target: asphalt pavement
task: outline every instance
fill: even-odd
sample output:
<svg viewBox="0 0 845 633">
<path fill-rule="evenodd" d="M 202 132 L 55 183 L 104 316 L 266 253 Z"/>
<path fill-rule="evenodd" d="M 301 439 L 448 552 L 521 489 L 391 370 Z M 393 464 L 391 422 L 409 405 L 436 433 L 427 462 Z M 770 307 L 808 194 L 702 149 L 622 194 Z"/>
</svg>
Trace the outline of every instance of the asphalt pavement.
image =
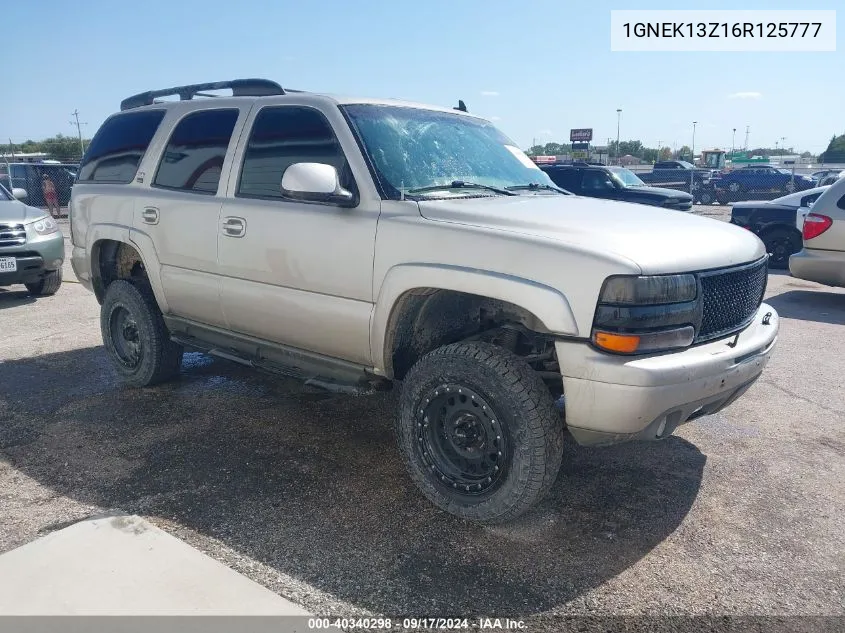
<svg viewBox="0 0 845 633">
<path fill-rule="evenodd" d="M 559 630 L 556 615 L 844 615 L 845 611 L 845 369 L 842 352 L 845 329 L 845 292 L 771 272 L 767 296 L 782 318 L 778 348 L 763 377 L 727 411 L 686 424 L 665 442 L 582 449 L 568 439 L 563 466 L 550 497 L 519 522 L 495 529 L 462 522 L 433 508 L 415 489 L 400 464 L 392 428 L 393 393 L 356 398 L 322 392 L 195 353 L 186 354 L 181 379 L 159 387 L 136 390 L 121 386 L 102 349 L 96 299 L 74 280 L 68 266 L 65 284 L 54 297 L 32 299 L 22 290 L 0 288 L 0 553 L 88 517 L 117 512 L 140 516 L 283 597 L 318 615 L 463 616 L 524 618 L 532 630 Z M 725 220 L 725 209 L 697 207 L 697 212 Z"/>
</svg>

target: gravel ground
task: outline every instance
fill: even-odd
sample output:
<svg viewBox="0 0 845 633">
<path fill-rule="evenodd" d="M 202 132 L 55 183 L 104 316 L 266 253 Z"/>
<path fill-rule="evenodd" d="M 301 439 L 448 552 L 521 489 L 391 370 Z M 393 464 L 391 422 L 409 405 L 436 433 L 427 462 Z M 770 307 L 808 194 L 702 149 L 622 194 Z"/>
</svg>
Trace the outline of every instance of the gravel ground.
<svg viewBox="0 0 845 633">
<path fill-rule="evenodd" d="M 0 290 L 0 551 L 5 551 L 93 514 L 116 510 L 141 514 L 240 572 L 318 614 L 348 615 L 520 617 L 531 630 L 559 631 L 561 615 L 845 615 L 845 395 L 841 349 L 845 325 L 845 293 L 777 273 L 770 274 L 768 299 L 783 316 L 778 350 L 763 377 L 730 409 L 684 426 L 666 442 L 591 449 L 568 443 L 563 468 L 550 497 L 532 513 L 507 527 L 486 528 L 463 522 L 433 509 L 408 481 L 397 454 L 392 429 L 393 395 L 353 398 L 323 393 L 198 354 L 187 354 L 182 379 L 164 386 L 133 391 L 120 385 L 102 350 L 96 299 L 75 282 L 68 266 L 68 281 L 56 296 L 35 300 L 16 290 Z M 726 220 L 723 207 L 696 207 L 697 212 Z"/>
</svg>

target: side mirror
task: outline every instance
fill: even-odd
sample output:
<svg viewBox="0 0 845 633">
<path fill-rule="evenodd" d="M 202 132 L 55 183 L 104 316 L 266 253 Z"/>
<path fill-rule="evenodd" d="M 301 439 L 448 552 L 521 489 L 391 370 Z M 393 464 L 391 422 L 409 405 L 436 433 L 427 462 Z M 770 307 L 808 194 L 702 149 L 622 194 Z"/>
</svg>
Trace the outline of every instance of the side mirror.
<svg viewBox="0 0 845 633">
<path fill-rule="evenodd" d="M 353 193 L 341 187 L 337 169 L 333 166 L 321 163 L 296 163 L 289 166 L 284 172 L 281 183 L 281 194 L 287 198 L 300 201 L 329 203 L 347 207 L 354 206 L 356 201 Z"/>
<path fill-rule="evenodd" d="M 21 188 L 13 188 L 11 192 L 14 198 L 20 201 L 25 201 L 28 197 L 28 193 L 25 189 Z"/>
</svg>

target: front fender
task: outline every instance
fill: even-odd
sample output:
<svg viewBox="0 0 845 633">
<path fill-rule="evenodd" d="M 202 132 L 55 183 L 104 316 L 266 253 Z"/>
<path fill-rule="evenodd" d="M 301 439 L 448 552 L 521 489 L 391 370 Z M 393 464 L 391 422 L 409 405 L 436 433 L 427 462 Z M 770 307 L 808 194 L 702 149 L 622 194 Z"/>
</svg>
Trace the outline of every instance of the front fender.
<svg viewBox="0 0 845 633">
<path fill-rule="evenodd" d="M 551 287 L 529 280 L 500 273 L 456 266 L 433 264 L 400 264 L 389 269 L 381 286 L 371 321 L 370 343 L 372 356 L 376 370 L 383 372 L 388 365 L 388 352 L 385 348 L 388 326 L 395 306 L 402 295 L 415 288 L 431 288 L 462 292 L 508 302 L 527 310 L 535 316 L 550 333 L 577 337 L 578 330 L 574 316 L 568 301 L 561 292 Z"/>
</svg>

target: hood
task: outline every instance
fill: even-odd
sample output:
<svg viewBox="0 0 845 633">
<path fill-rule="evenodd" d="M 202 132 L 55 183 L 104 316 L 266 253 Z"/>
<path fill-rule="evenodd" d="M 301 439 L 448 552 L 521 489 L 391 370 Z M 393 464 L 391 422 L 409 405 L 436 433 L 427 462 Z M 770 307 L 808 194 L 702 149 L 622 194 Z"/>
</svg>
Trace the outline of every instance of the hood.
<svg viewBox="0 0 845 633">
<path fill-rule="evenodd" d="M 29 206 L 17 200 L 0 200 L 0 222 L 30 222 L 48 216 L 47 212 L 41 209 Z"/>
<path fill-rule="evenodd" d="M 682 200 L 692 200 L 692 197 L 689 193 L 672 189 L 648 186 L 639 186 L 637 187 L 626 187 L 625 191 L 632 195 L 642 194 L 643 195 L 655 195 L 667 198 L 676 198 Z"/>
<path fill-rule="evenodd" d="M 655 207 L 576 196 L 543 195 L 418 201 L 423 218 L 435 221 L 456 223 L 549 239 L 597 254 L 625 258 L 638 265 L 644 274 L 696 271 L 744 263 L 760 258 L 766 253 L 760 239 L 746 230 L 722 221 Z"/>
</svg>

